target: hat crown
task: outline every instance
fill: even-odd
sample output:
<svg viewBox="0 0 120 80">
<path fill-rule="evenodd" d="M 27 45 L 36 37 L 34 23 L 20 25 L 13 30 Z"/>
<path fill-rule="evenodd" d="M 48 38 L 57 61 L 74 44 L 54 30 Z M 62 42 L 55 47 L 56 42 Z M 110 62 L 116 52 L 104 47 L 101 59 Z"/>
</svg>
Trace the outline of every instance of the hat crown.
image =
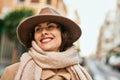
<svg viewBox="0 0 120 80">
<path fill-rule="evenodd" d="M 47 8 L 42 8 L 40 12 L 38 13 L 41 15 L 60 15 L 60 13 L 59 13 L 55 10 L 49 7 L 45 7 Z"/>
</svg>

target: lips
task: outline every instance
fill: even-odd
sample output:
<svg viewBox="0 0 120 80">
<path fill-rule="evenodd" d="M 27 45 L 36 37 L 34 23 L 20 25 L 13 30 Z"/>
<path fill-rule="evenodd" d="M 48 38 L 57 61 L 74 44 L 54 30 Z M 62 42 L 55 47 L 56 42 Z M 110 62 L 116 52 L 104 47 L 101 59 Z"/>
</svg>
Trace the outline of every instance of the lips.
<svg viewBox="0 0 120 80">
<path fill-rule="evenodd" d="M 42 43 L 47 43 L 53 40 L 53 38 L 49 37 L 45 38 L 43 38 L 39 41 Z"/>
</svg>

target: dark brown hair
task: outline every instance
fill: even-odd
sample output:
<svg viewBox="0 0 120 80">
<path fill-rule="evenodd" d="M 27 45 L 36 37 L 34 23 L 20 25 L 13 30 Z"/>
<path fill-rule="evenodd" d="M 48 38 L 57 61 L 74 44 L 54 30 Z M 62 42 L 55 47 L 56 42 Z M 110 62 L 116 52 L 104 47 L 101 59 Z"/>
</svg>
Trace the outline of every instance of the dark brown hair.
<svg viewBox="0 0 120 80">
<path fill-rule="evenodd" d="M 70 37 L 70 36 L 67 30 L 63 25 L 59 24 L 57 25 L 59 25 L 61 29 L 61 33 L 62 41 L 60 48 L 60 51 L 64 51 L 73 45 L 73 42 L 71 42 Z"/>
</svg>

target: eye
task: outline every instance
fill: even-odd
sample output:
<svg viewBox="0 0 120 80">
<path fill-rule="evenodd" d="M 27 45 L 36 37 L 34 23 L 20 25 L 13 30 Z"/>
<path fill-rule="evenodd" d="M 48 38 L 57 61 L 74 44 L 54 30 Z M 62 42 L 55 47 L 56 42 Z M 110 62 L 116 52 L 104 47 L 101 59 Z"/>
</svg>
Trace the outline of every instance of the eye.
<svg viewBox="0 0 120 80">
<path fill-rule="evenodd" d="M 35 32 L 41 31 L 41 28 L 38 26 L 36 26 L 34 30 L 35 30 Z"/>
<path fill-rule="evenodd" d="M 54 25 L 50 25 L 49 24 L 48 29 L 54 29 L 56 27 Z"/>
<path fill-rule="evenodd" d="M 50 30 L 52 30 L 58 27 L 57 26 L 55 23 L 50 23 L 47 28 Z"/>
</svg>

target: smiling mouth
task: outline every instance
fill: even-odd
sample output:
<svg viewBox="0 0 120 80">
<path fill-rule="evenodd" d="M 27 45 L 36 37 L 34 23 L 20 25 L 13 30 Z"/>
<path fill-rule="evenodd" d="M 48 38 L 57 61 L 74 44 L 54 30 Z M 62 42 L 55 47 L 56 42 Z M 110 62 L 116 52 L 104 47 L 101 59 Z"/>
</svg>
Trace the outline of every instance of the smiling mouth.
<svg viewBox="0 0 120 80">
<path fill-rule="evenodd" d="M 49 38 L 44 38 L 39 41 L 42 43 L 47 43 L 53 40 L 53 38 L 47 37 Z"/>
</svg>

